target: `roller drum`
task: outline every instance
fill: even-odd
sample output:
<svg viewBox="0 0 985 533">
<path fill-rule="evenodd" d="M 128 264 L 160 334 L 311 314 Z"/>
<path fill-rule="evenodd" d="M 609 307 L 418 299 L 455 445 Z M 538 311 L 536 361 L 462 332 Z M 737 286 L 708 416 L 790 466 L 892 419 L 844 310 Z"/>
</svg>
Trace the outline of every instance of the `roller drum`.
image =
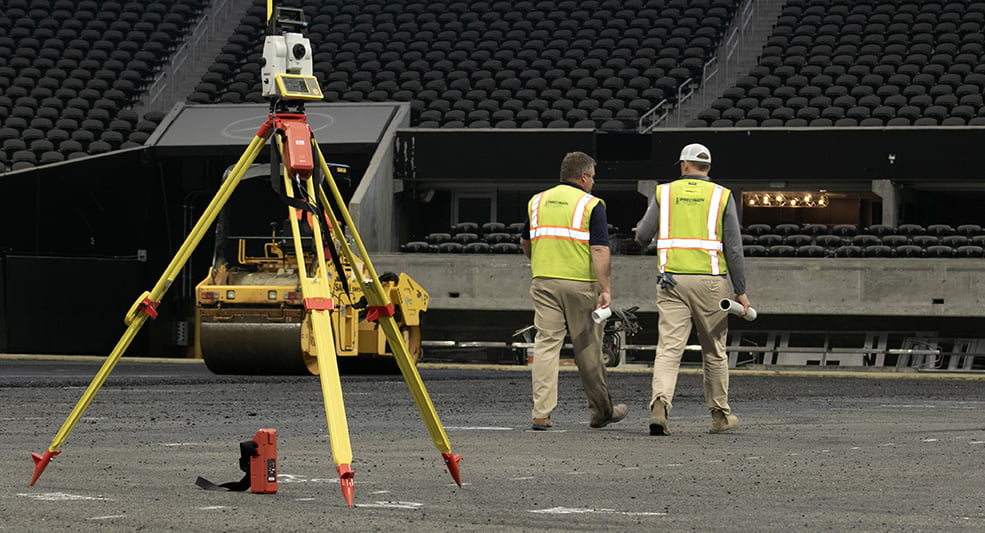
<svg viewBox="0 0 985 533">
<path fill-rule="evenodd" d="M 301 323 L 202 322 L 201 327 L 201 342 L 202 354 L 207 367 L 216 374 L 263 375 L 310 375 L 300 345 Z"/>
</svg>

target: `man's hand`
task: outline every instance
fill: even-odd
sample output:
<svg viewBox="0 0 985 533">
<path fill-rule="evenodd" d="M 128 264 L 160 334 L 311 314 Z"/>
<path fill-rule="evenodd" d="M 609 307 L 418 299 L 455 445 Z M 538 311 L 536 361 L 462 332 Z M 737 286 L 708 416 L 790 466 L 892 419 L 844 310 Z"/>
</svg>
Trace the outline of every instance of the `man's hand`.
<svg viewBox="0 0 985 533">
<path fill-rule="evenodd" d="M 611 295 L 609 291 L 604 291 L 599 294 L 597 299 L 597 303 L 596 308 L 608 308 L 611 304 Z"/>
<path fill-rule="evenodd" d="M 736 316 L 741 318 L 745 317 L 749 310 L 751 305 L 749 300 L 746 294 L 737 295 L 735 299 L 737 302 L 743 305 L 743 309 L 742 313 Z"/>
</svg>

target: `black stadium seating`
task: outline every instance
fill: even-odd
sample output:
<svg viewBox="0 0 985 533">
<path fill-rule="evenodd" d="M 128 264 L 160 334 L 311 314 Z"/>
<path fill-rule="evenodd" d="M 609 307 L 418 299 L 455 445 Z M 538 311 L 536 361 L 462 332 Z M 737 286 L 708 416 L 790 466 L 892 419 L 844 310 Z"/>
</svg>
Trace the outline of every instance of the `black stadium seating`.
<svg viewBox="0 0 985 533">
<path fill-rule="evenodd" d="M 612 0 L 464 1 L 413 3 L 383 1 L 308 0 L 284 3 L 302 7 L 309 16 L 315 71 L 329 100 L 357 101 L 408 100 L 413 109 L 412 125 L 424 127 L 579 127 L 635 131 L 640 117 L 665 99 L 674 101 L 679 86 L 690 78 L 699 80 L 703 66 L 712 57 L 740 2 L 733 0 Z M 249 11 L 188 101 L 199 103 L 226 101 L 261 102 L 259 79 L 254 71 L 261 54 L 265 7 L 257 3 Z"/>
<path fill-rule="evenodd" d="M 413 126 L 480 128 L 591 128 L 607 131 L 635 131 L 642 115 L 664 100 L 673 104 L 683 83 L 700 84 L 702 71 L 735 21 L 739 0 L 454 0 L 430 2 L 379 0 L 284 0 L 278 4 L 305 10 L 314 51 L 314 68 L 329 101 L 409 101 Z M 724 127 L 941 126 L 985 125 L 985 0 L 787 0 L 755 64 L 687 125 Z M 164 114 L 132 111 L 206 6 L 206 0 L 112 1 L 80 0 L 4 0 L 0 12 L 0 172 L 24 169 L 140 145 L 152 134 Z M 827 225 L 822 224 L 750 224 L 742 230 L 746 255 L 769 257 L 982 257 L 985 235 L 980 224 Z M 260 102 L 260 65 L 267 2 L 255 0 L 187 98 L 198 104 Z M 465 223 L 417 237 L 400 248 L 411 253 L 518 253 L 522 223 Z"/>
<path fill-rule="evenodd" d="M 793 0 L 786 2 L 763 49 L 758 65 L 687 125 L 691 127 L 714 126 L 717 115 L 732 121 L 717 126 L 803 126 L 805 121 L 811 126 L 956 126 L 985 124 L 982 93 L 985 89 L 985 70 L 981 61 L 985 46 L 985 1 L 961 0 L 944 2 L 909 0 L 893 1 Z"/>
</svg>

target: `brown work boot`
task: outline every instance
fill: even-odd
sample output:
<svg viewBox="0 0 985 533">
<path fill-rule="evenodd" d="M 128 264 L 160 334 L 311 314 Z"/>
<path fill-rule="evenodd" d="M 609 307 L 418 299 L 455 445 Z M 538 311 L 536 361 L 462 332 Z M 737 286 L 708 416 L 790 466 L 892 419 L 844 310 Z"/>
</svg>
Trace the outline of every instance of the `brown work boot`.
<svg viewBox="0 0 985 533">
<path fill-rule="evenodd" d="M 710 433 L 722 433 L 737 428 L 739 425 L 739 420 L 737 416 L 733 415 L 728 415 L 721 411 L 711 411 L 712 421 L 712 425 L 710 429 Z"/>
<path fill-rule="evenodd" d="M 628 407 L 624 404 L 619 404 L 612 407 L 612 414 L 607 420 L 595 423 L 590 423 L 590 427 L 595 428 L 602 428 L 609 424 L 621 421 L 628 413 Z"/>
<path fill-rule="evenodd" d="M 534 418 L 533 420 L 532 429 L 538 431 L 543 431 L 548 429 L 553 426 L 549 418 Z"/>
<path fill-rule="evenodd" d="M 651 408 L 651 415 L 649 421 L 649 425 L 650 435 L 656 436 L 669 434 L 669 429 L 668 416 L 666 411 L 666 407 L 663 403 L 658 401 Z"/>
</svg>

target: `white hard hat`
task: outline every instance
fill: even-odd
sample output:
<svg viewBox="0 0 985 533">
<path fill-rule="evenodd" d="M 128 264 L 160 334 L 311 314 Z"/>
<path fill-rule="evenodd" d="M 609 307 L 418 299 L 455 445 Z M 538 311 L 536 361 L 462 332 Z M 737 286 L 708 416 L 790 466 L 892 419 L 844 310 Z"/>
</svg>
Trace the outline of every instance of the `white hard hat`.
<svg viewBox="0 0 985 533">
<path fill-rule="evenodd" d="M 702 144 L 693 143 L 686 146 L 682 149 L 679 159 L 679 161 L 693 161 L 698 162 L 711 163 L 711 159 L 710 150 Z"/>
</svg>

